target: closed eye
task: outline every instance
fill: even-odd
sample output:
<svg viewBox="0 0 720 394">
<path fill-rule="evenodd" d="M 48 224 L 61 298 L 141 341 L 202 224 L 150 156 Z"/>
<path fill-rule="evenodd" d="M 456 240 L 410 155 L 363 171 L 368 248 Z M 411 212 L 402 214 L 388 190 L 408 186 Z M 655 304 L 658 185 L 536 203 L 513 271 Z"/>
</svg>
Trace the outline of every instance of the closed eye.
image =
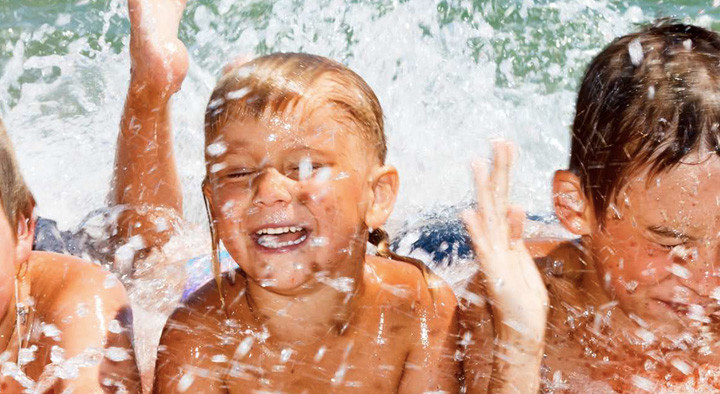
<svg viewBox="0 0 720 394">
<path fill-rule="evenodd" d="M 246 169 L 242 169 L 240 170 L 236 170 L 228 171 L 224 176 L 224 177 L 234 179 L 236 179 L 248 177 L 256 173 L 257 172 L 256 170 Z"/>
<path fill-rule="evenodd" d="M 308 163 L 308 165 L 303 164 L 289 167 L 284 174 L 291 179 L 300 179 L 302 172 L 308 172 L 305 175 L 309 177 L 313 176 L 322 168 L 327 166 L 321 163 L 320 163 Z"/>
<path fill-rule="evenodd" d="M 656 244 L 661 247 L 669 250 L 675 247 L 687 244 L 698 239 L 678 230 L 662 226 L 651 226 L 647 228 L 648 232 L 652 235 L 651 239 L 654 239 Z"/>
<path fill-rule="evenodd" d="M 676 247 L 680 246 L 685 245 L 686 241 L 684 241 L 680 240 L 679 242 L 675 243 L 656 243 L 661 247 L 665 249 L 670 250 L 671 250 Z"/>
</svg>

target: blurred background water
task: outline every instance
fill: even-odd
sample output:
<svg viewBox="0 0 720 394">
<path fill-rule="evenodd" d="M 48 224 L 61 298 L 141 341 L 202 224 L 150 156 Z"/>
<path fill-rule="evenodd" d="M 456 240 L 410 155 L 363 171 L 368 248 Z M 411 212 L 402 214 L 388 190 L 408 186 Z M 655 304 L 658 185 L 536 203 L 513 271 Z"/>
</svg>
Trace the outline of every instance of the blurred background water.
<svg viewBox="0 0 720 394">
<path fill-rule="evenodd" d="M 375 90 L 386 112 L 390 162 L 400 169 L 402 188 L 394 222 L 410 221 L 419 214 L 468 200 L 471 188 L 468 164 L 472 157 L 487 155 L 490 139 L 503 136 L 517 142 L 521 152 L 513 184 L 513 199 L 537 215 L 550 213 L 550 181 L 553 171 L 566 165 L 569 145 L 568 130 L 573 115 L 576 86 L 587 63 L 610 40 L 658 17 L 671 17 L 709 27 L 720 27 L 720 0 L 636 1 L 585 0 L 278 0 L 272 1 L 190 0 L 179 34 L 190 50 L 191 65 L 188 77 L 174 103 L 177 156 L 186 194 L 186 215 L 197 223 L 205 219 L 199 189 L 203 174 L 202 135 L 204 107 L 222 66 L 237 54 L 263 54 L 275 51 L 305 51 L 341 60 L 364 77 Z M 39 203 L 39 214 L 58 220 L 62 228 L 72 228 L 89 211 L 104 205 L 112 169 L 114 145 L 129 75 L 129 27 L 124 0 L 0 0 L 0 111 L 17 149 L 22 169 Z"/>
</svg>

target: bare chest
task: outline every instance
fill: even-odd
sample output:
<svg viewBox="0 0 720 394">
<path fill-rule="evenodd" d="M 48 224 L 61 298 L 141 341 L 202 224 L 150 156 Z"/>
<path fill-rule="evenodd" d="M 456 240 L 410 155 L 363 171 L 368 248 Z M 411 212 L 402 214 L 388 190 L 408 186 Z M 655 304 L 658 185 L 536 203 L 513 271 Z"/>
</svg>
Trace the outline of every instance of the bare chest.
<svg viewBox="0 0 720 394">
<path fill-rule="evenodd" d="M 401 339 L 394 343 L 355 333 L 339 338 L 329 338 L 314 345 L 277 347 L 271 344 L 264 344 L 253 341 L 252 348 L 248 349 L 248 339 L 240 350 L 235 352 L 235 359 L 228 361 L 226 374 L 224 379 L 231 393 L 244 393 L 250 390 L 265 391 L 277 391 L 293 393 L 312 392 L 394 392 L 398 386 L 403 372 L 407 351 Z M 245 352 L 245 356 L 237 357 Z"/>
</svg>

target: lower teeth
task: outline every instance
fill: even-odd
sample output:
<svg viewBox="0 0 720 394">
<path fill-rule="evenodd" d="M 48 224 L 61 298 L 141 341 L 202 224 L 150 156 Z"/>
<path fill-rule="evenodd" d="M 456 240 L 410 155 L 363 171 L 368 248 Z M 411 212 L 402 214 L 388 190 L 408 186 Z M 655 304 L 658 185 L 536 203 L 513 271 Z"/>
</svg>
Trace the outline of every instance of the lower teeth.
<svg viewBox="0 0 720 394">
<path fill-rule="evenodd" d="M 268 248 L 276 249 L 291 246 L 297 245 L 301 243 L 306 239 L 306 235 L 303 234 L 301 237 L 294 241 L 278 242 L 275 241 L 275 236 L 269 235 L 264 235 L 259 238 L 257 242 L 262 246 Z"/>
</svg>

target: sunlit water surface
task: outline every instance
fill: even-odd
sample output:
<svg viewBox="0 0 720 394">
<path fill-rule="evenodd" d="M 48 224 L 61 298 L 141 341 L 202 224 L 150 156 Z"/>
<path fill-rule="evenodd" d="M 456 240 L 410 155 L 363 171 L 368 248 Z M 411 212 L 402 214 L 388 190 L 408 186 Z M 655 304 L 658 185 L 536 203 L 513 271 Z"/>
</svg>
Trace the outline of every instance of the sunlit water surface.
<svg viewBox="0 0 720 394">
<path fill-rule="evenodd" d="M 385 109 L 390 162 L 398 167 L 402 183 L 400 197 L 389 227 L 395 230 L 432 212 L 469 201 L 471 186 L 468 165 L 472 157 L 488 155 L 488 141 L 499 136 L 515 141 L 521 149 L 513 183 L 513 200 L 535 215 L 549 215 L 550 181 L 553 171 L 566 165 L 569 145 L 568 133 L 578 81 L 587 63 L 610 40 L 662 15 L 706 26 L 716 26 L 720 13 L 709 0 L 619 2 L 602 0 L 402 1 L 286 0 L 270 1 L 190 0 L 179 34 L 190 50 L 190 72 L 173 105 L 177 155 L 185 196 L 185 214 L 196 226 L 189 237 L 200 241 L 180 247 L 188 255 L 207 253 L 200 183 L 204 173 L 202 131 L 204 109 L 221 67 L 235 55 L 262 54 L 277 51 L 305 51 L 343 61 L 370 83 Z M 118 0 L 0 0 L 0 113 L 14 141 L 24 174 L 38 201 L 40 215 L 57 220 L 63 229 L 73 229 L 90 210 L 104 206 L 112 169 L 115 140 L 129 75 L 128 25 L 125 2 Z M 453 284 L 469 274 L 466 266 L 442 273 Z M 143 366 L 149 367 L 154 351 L 150 342 L 140 353 Z M 157 282 L 135 292 L 154 293 Z M 150 325 L 162 326 L 161 314 L 156 316 Z"/>
</svg>

